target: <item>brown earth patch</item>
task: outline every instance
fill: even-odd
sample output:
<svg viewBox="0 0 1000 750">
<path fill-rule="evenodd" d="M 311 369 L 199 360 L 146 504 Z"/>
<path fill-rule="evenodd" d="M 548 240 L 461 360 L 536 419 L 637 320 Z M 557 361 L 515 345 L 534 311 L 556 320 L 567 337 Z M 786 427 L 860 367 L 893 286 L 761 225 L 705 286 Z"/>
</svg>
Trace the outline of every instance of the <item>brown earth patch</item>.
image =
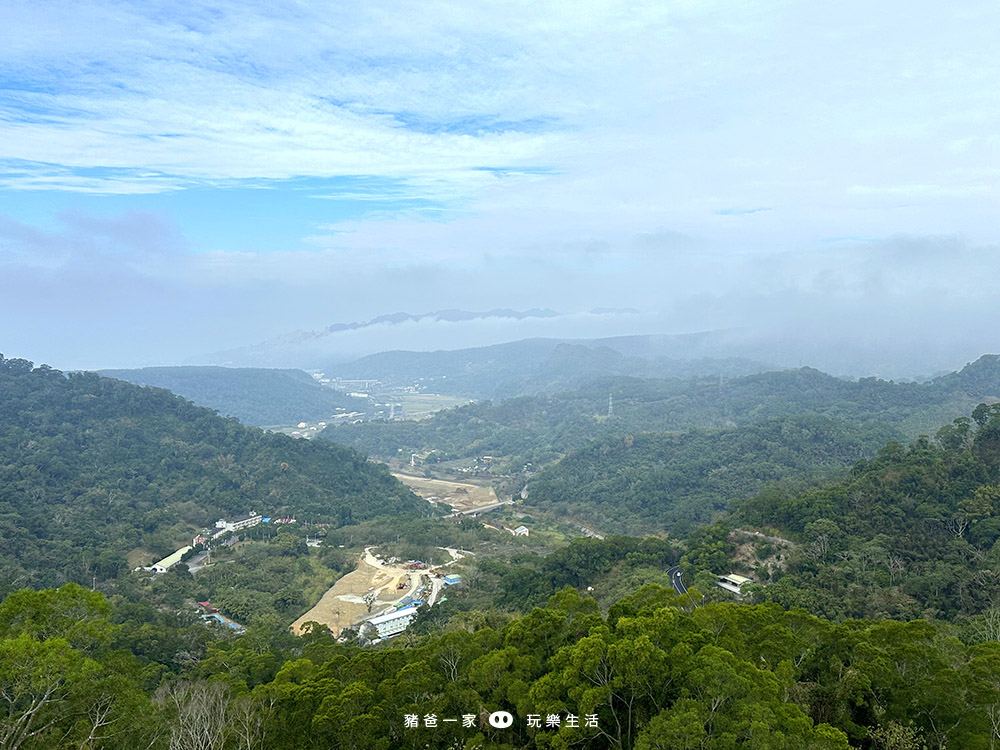
<svg viewBox="0 0 1000 750">
<path fill-rule="evenodd" d="M 492 487 L 469 483 L 419 477 L 401 473 L 393 473 L 393 476 L 406 485 L 416 494 L 424 499 L 435 498 L 434 502 L 440 502 L 461 511 L 469 510 L 498 503 L 497 495 Z"/>
</svg>

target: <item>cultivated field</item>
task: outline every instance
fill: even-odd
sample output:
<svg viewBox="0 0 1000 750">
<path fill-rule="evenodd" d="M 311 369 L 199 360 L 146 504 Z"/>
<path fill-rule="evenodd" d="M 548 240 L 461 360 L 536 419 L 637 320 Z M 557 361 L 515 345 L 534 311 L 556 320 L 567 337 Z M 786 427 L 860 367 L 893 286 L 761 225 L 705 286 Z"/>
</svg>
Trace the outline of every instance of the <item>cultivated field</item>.
<svg viewBox="0 0 1000 750">
<path fill-rule="evenodd" d="M 471 403 L 469 399 L 461 397 L 448 395 L 425 393 L 414 394 L 405 393 L 403 394 L 391 394 L 385 397 L 401 403 L 408 418 L 413 419 L 423 419 L 438 411 Z"/>
</svg>

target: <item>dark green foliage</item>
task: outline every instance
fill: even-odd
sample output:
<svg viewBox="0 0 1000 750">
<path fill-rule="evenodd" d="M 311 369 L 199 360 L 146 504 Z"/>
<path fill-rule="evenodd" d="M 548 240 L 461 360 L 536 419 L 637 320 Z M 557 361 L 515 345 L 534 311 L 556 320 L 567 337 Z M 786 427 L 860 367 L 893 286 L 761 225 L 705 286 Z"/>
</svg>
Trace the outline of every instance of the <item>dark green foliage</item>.
<svg viewBox="0 0 1000 750">
<path fill-rule="evenodd" d="M 135 604 L 107 603 L 102 596 L 71 585 L 57 591 L 17 592 L 0 604 L 0 659 L 0 737 L 9 736 L 36 702 L 46 725 L 27 747 L 169 748 L 182 747 L 361 750 L 480 746 L 501 750 L 582 746 L 598 750 L 748 747 L 827 750 L 885 747 L 988 750 L 1000 739 L 994 719 L 1000 712 L 1000 645 L 994 640 L 969 646 L 932 622 L 830 621 L 774 604 L 697 603 L 697 593 L 678 598 L 671 590 L 651 584 L 617 601 L 605 618 L 594 600 L 566 587 L 511 622 L 491 624 L 466 618 L 466 628 L 419 637 L 408 635 L 372 650 L 334 642 L 323 628 L 297 639 L 278 629 L 255 628 L 242 637 L 205 644 L 186 623 Z M 580 583 L 622 560 L 670 563 L 674 556 L 669 542 L 618 538 L 577 543 L 538 565 L 554 586 L 562 576 Z M 485 718 L 497 709 L 511 712 L 516 720 L 508 730 L 492 730 Z M 560 728 L 544 726 L 548 714 L 560 714 Z M 443 720 L 473 715 L 473 727 Z M 88 741 L 96 715 L 108 720 Z M 565 724 L 568 712 L 580 718 L 578 728 Z M 418 716 L 416 728 L 405 727 L 406 715 Z M 587 716 L 597 716 L 598 728 L 583 725 Z M 424 727 L 427 715 L 437 717 L 437 727 Z M 542 727 L 528 726 L 531 715 L 540 716 Z M 184 743 L 197 735 L 205 744 Z"/>
<path fill-rule="evenodd" d="M 364 410 L 366 401 L 353 398 L 318 384 L 306 373 L 300 370 L 184 366 L 180 367 L 153 367 L 131 370 L 102 370 L 99 374 L 140 385 L 164 388 L 197 404 L 217 411 L 224 416 L 235 417 L 245 424 L 264 427 L 296 424 L 301 421 L 320 421 L 328 419 L 339 407 L 348 411 Z"/>
<path fill-rule="evenodd" d="M 191 532 L 223 516 L 256 511 L 343 524 L 387 513 L 424 514 L 428 506 L 395 481 L 384 467 L 369 462 L 354 451 L 326 443 L 297 440 L 240 425 L 160 389 L 143 388 L 90 373 L 65 375 L 44 366 L 33 368 L 28 361 L 0 359 L 0 591 L 28 584 L 39 586 L 73 580 L 88 583 L 117 575 L 126 567 L 125 554 L 140 546 L 156 557 L 189 542 Z"/>
<path fill-rule="evenodd" d="M 630 567 L 650 566 L 665 569 L 678 562 L 678 551 L 671 541 L 651 537 L 643 538 L 612 536 L 606 539 L 579 539 L 543 558 L 533 560 L 529 558 L 513 569 L 507 566 L 498 567 L 493 571 L 501 574 L 497 587 L 496 604 L 514 611 L 520 611 L 543 603 L 563 587 L 585 588 L 624 562 Z"/>
<path fill-rule="evenodd" d="M 517 457 L 518 468 L 527 461 L 539 466 L 557 458 L 564 452 L 585 445 L 596 436 L 615 433 L 618 426 L 600 423 L 589 400 L 582 404 L 570 394 L 550 397 L 526 397 L 507 400 L 497 404 L 489 402 L 468 405 L 440 412 L 423 421 L 374 422 L 325 428 L 320 437 L 387 458 L 434 449 L 433 459 L 444 460 L 488 454 Z M 604 410 L 608 400 L 604 394 Z"/>
<path fill-rule="evenodd" d="M 770 491 L 739 503 L 735 522 L 776 527 L 800 541 L 785 577 L 765 589 L 765 597 L 832 617 L 937 617 L 949 619 L 977 613 L 1000 602 L 1000 582 L 990 571 L 1000 569 L 1000 470 L 996 458 L 997 436 L 1000 432 L 1000 410 L 989 407 L 976 410 L 977 429 L 972 432 L 968 418 L 961 418 L 938 432 L 939 443 L 922 438 L 907 446 L 890 442 L 870 460 L 859 462 L 847 480 L 805 493 Z"/>
<path fill-rule="evenodd" d="M 147 689 L 158 684 L 158 666 L 148 670 L 130 651 L 121 649 L 122 627 L 109 620 L 110 606 L 103 596 L 70 584 L 57 590 L 37 591 L 22 590 L 7 596 L 0 606 L 0 747 L 32 749 L 148 747 L 156 743 L 160 728 Z"/>
<path fill-rule="evenodd" d="M 752 606 L 714 603 L 699 607 L 661 587 L 649 586 L 618 602 L 604 619 L 593 600 L 567 588 L 506 626 L 454 631 L 368 649 L 336 644 L 320 631 L 290 644 L 268 646 L 259 633 L 211 646 L 205 658 L 183 678 L 155 689 L 155 704 L 149 705 L 150 686 L 132 700 L 146 701 L 146 721 L 160 728 L 159 748 L 169 739 L 220 720 L 221 749 L 241 736 L 270 748 L 402 749 L 475 745 L 500 749 L 586 746 L 595 750 L 616 749 L 748 747 L 839 750 L 886 747 L 872 742 L 875 737 L 906 736 L 918 747 L 987 750 L 998 737 L 990 718 L 1000 711 L 1000 650 L 995 642 L 969 647 L 928 622 L 851 622 L 837 625 L 799 610 L 786 611 L 773 604 Z M 504 731 L 490 729 L 485 717 L 496 709 L 512 712 L 516 722 Z M 214 719 L 186 709 L 216 693 Z M 93 683 L 77 683 L 76 701 L 92 701 Z M 107 669 L 107 652 L 96 651 L 91 670 Z M 443 719 L 474 715 L 472 728 Z M 548 714 L 561 714 L 560 728 L 545 728 Z M 0 641 L 4 648 L 23 647 L 13 634 Z M 565 726 L 567 712 L 580 717 L 580 727 Z M 416 714 L 419 727 L 406 728 L 404 716 Z M 584 727 L 583 717 L 594 715 L 599 727 Z M 529 715 L 541 716 L 542 727 L 528 726 Z M 437 727 L 424 727 L 428 714 L 437 717 Z M 112 741 L 104 747 L 128 747 Z"/>
<path fill-rule="evenodd" d="M 755 374 L 729 379 L 645 380 L 629 377 L 605 377 L 589 381 L 579 389 L 554 394 L 525 396 L 494 403 L 487 401 L 439 413 L 424 421 L 350 425 L 326 428 L 323 437 L 384 458 L 436 450 L 438 458 L 467 458 L 485 454 L 514 457 L 508 465 L 518 471 L 525 462 L 541 465 L 581 447 L 594 439 L 650 431 L 732 427 L 790 415 L 816 414 L 839 420 L 882 423 L 913 438 L 970 411 L 983 398 L 1000 398 L 1000 366 L 997 355 L 987 355 L 958 372 L 923 384 L 892 382 L 869 378 L 853 381 L 839 379 L 810 368 Z M 614 399 L 614 417 L 606 420 L 609 393 Z"/>
<path fill-rule="evenodd" d="M 751 497 L 767 483 L 783 480 L 814 478 L 845 467 L 874 452 L 893 433 L 891 429 L 875 425 L 861 426 L 820 417 L 772 419 L 746 426 L 715 431 L 696 430 L 679 434 L 650 433 L 600 440 L 572 454 L 540 473 L 528 486 L 528 503 L 564 516 L 584 519 L 604 529 L 627 532 L 668 530 L 677 522 L 706 523 L 735 499 Z"/>
</svg>

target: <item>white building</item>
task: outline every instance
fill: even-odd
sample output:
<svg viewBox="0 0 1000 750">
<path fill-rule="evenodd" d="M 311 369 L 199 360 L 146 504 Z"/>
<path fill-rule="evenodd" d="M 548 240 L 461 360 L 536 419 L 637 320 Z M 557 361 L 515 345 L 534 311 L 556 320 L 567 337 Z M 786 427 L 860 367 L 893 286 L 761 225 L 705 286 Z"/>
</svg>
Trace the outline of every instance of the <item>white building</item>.
<svg viewBox="0 0 1000 750">
<path fill-rule="evenodd" d="M 186 553 L 193 548 L 190 546 L 184 546 L 161 560 L 153 564 L 150 569 L 157 573 L 164 573 L 179 562 Z"/>
<path fill-rule="evenodd" d="M 747 583 L 752 583 L 751 579 L 732 573 L 727 575 L 719 576 L 716 585 L 737 595 L 741 595 L 741 586 Z"/>
<path fill-rule="evenodd" d="M 523 525 L 519 525 L 521 526 L 516 527 L 513 532 L 515 536 L 529 536 L 529 529 Z"/>
<path fill-rule="evenodd" d="M 370 619 L 362 624 L 362 634 L 382 638 L 389 637 L 401 633 L 406 629 L 417 613 L 417 608 L 411 606 Z"/>
<path fill-rule="evenodd" d="M 215 526 L 217 530 L 213 535 L 214 539 L 227 532 L 235 531 L 252 527 L 258 525 L 262 520 L 262 516 L 253 511 L 249 515 L 241 516 L 230 519 L 221 519 L 216 522 Z"/>
</svg>

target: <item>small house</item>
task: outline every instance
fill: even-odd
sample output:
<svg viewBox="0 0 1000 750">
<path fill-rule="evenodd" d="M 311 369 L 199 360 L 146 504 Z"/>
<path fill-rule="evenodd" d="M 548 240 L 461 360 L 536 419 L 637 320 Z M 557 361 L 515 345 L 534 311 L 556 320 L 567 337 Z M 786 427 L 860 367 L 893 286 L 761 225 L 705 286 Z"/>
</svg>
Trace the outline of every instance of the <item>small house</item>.
<svg viewBox="0 0 1000 750">
<path fill-rule="evenodd" d="M 741 587 L 746 584 L 752 582 L 752 579 L 736 574 L 730 573 L 730 574 L 719 576 L 716 585 L 721 588 L 737 595 L 741 595 Z"/>
</svg>

